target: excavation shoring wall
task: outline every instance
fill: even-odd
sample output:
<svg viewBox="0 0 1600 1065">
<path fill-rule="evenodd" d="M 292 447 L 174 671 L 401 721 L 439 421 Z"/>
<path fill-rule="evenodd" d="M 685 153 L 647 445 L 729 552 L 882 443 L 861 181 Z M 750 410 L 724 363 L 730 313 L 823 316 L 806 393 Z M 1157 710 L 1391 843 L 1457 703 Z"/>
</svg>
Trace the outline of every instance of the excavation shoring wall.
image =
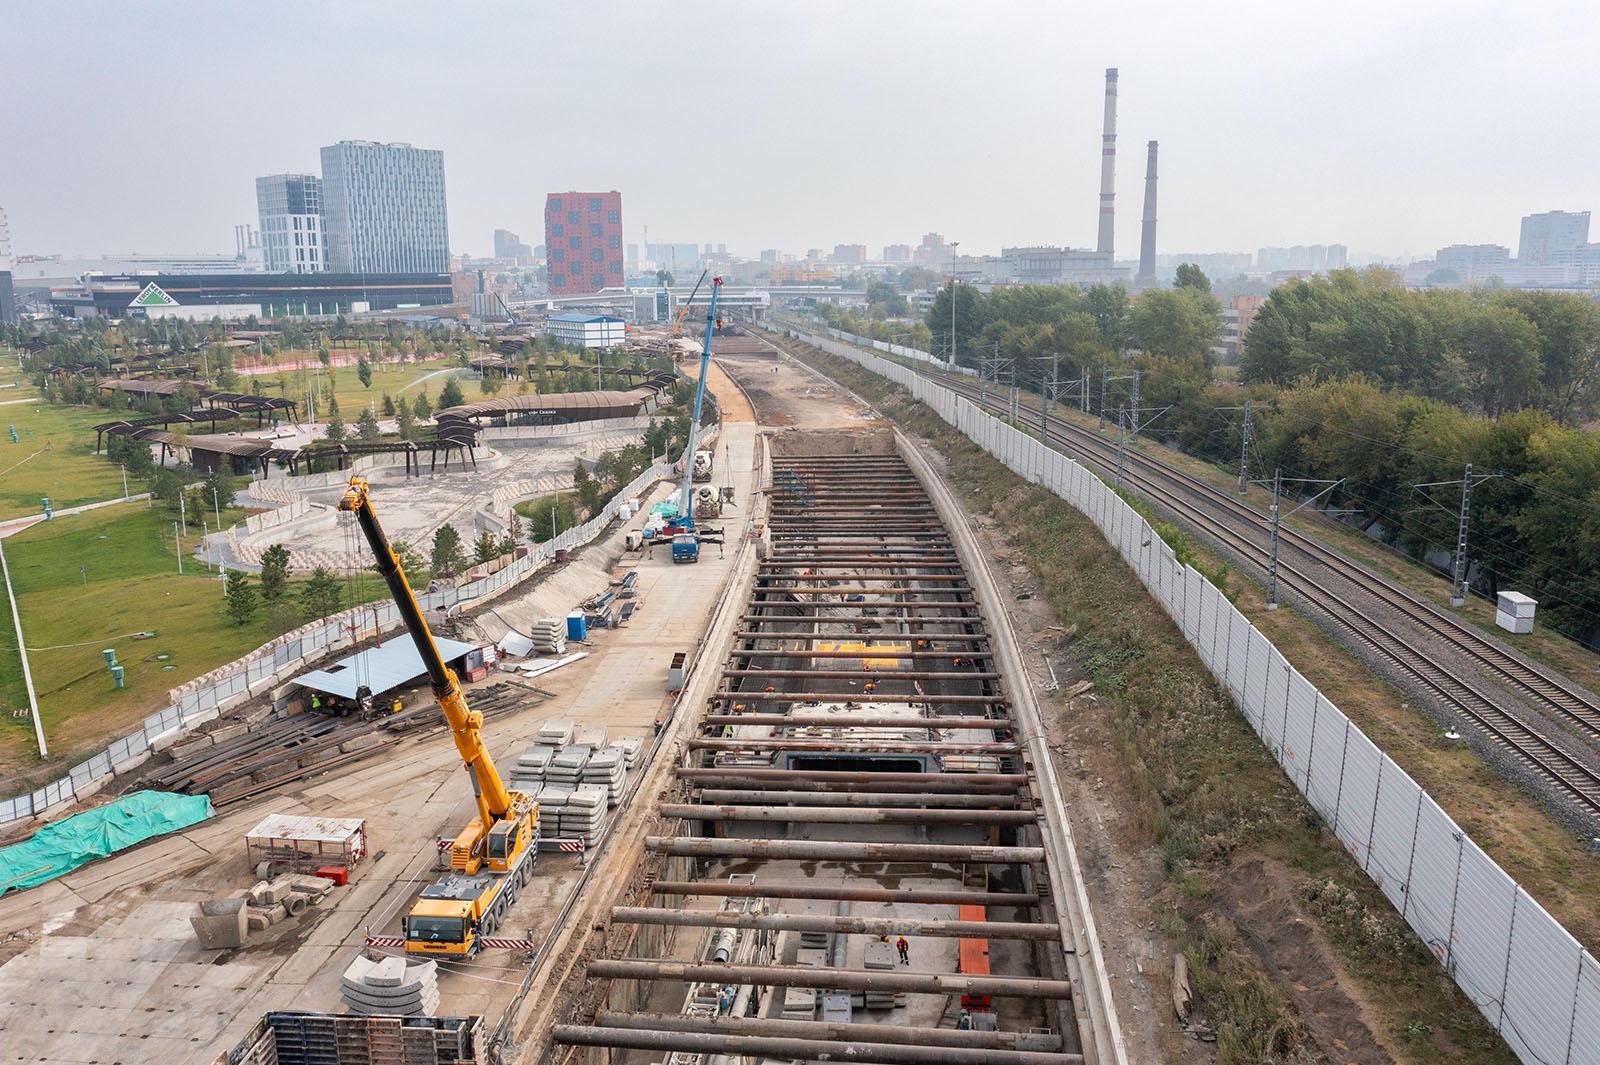
<svg viewBox="0 0 1600 1065">
<path fill-rule="evenodd" d="M 1218 681 L 1226 686 L 1266 746 L 1337 837 L 1523 1062 L 1535 1065 L 1600 1061 L 1600 963 L 1454 823 L 1434 800 L 1313 685 L 1200 573 L 1179 561 L 1146 521 L 1105 483 L 1083 466 L 907 367 L 817 335 L 798 333 L 798 337 L 897 383 L 1021 477 L 1046 487 L 1093 521 L 1175 622 Z"/>
</svg>

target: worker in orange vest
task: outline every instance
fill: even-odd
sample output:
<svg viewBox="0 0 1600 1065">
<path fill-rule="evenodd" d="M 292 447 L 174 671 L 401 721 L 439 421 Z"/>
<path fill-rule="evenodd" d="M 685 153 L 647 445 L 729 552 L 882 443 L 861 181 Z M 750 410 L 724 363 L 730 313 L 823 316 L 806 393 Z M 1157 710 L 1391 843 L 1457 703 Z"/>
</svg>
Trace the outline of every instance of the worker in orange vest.
<svg viewBox="0 0 1600 1065">
<path fill-rule="evenodd" d="M 897 939 L 896 946 L 898 951 L 901 964 L 909 966 L 909 955 L 908 951 L 909 943 L 903 935 Z"/>
</svg>

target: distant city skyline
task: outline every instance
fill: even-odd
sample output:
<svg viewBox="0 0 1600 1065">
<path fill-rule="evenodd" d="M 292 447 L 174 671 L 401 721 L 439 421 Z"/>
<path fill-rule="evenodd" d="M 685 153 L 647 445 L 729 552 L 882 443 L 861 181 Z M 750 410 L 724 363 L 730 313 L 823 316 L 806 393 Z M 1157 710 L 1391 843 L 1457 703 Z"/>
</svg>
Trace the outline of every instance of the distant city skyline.
<svg viewBox="0 0 1600 1065">
<path fill-rule="evenodd" d="M 228 250 L 235 225 L 256 221 L 255 177 L 317 170 L 317 147 L 353 137 L 427 145 L 448 155 L 450 252 L 490 256 L 494 229 L 541 233 L 542 191 L 561 188 L 619 188 L 630 202 L 625 242 L 724 242 L 739 255 L 860 243 L 876 252 L 934 228 L 975 254 L 1018 245 L 1095 246 L 1103 69 L 1120 68 L 1116 243 L 1119 262 L 1138 257 L 1141 145 L 1161 141 L 1161 235 L 1158 247 L 1217 252 L 1337 242 L 1361 257 L 1424 258 L 1451 244 L 1517 246 L 1522 215 L 1595 209 L 1600 142 L 1580 135 L 1600 118 L 1600 77 L 1587 60 L 1600 44 L 1600 16 L 1590 5 L 1543 2 L 1508 11 L 1485 3 L 1352 4 L 1308 11 L 1241 2 L 1224 19 L 1189 6 L 1108 10 L 1089 27 L 1061 5 L 1015 2 L 969 5 L 941 0 L 912 8 L 834 3 L 735 5 L 717 0 L 656 9 L 609 2 L 526 11 L 465 9 L 425 32 L 390 6 L 285 4 L 269 24 L 220 7 L 155 0 L 136 9 L 8 8 L 8 106 L 0 115 L 0 141 L 21 146 L 0 169 L 0 190 L 18 255 Z M 586 84 L 591 57 L 569 43 L 606 23 L 609 77 Z M 332 61 L 285 71 L 274 58 L 301 46 L 308 23 Z M 502 107 L 462 107 L 467 84 L 498 98 L 541 101 L 509 122 Z M 162 101 L 182 99 L 184 119 L 150 135 Z M 524 62 L 484 62 L 513 44 Z M 719 113 L 713 132 L 692 117 L 710 106 Z M 84 116 L 67 130 L 55 118 L 62 113 Z"/>
</svg>

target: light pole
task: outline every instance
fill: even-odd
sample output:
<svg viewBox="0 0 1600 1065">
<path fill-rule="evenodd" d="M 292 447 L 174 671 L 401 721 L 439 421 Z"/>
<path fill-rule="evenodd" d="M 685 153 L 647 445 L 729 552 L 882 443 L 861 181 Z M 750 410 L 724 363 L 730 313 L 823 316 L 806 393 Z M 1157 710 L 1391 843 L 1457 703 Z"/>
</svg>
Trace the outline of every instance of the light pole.
<svg viewBox="0 0 1600 1065">
<path fill-rule="evenodd" d="M 956 367 L 957 342 L 956 337 L 956 277 L 955 273 L 956 261 L 956 250 L 961 242 L 951 242 L 951 273 L 950 292 L 951 314 L 950 353 L 950 368 L 952 372 Z"/>
</svg>

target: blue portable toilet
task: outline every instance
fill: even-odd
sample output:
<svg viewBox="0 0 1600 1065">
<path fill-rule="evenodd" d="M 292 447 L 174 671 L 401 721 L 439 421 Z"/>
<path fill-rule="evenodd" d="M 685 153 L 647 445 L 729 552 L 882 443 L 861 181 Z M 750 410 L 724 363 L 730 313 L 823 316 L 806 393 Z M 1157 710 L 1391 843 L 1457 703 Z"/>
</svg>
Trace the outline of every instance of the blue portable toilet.
<svg viewBox="0 0 1600 1065">
<path fill-rule="evenodd" d="M 579 642 L 586 640 L 587 630 L 586 616 L 581 612 L 575 612 L 567 616 L 567 638 L 572 641 Z"/>
</svg>

